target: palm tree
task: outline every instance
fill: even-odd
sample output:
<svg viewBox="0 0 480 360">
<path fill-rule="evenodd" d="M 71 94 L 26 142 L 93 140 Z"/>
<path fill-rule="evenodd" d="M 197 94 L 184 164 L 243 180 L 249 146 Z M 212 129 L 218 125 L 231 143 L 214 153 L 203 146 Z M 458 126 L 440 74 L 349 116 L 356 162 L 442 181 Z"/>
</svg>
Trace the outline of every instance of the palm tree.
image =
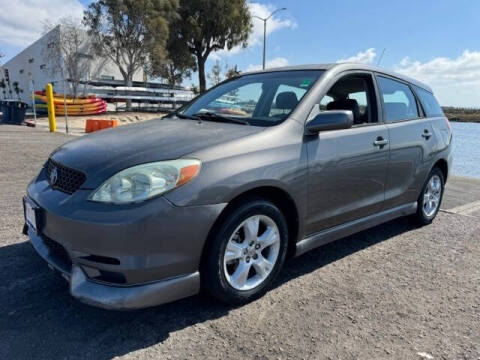
<svg viewBox="0 0 480 360">
<path fill-rule="evenodd" d="M 1 79 L 0 82 L 0 88 L 2 91 L 3 95 L 3 99 L 6 99 L 6 84 L 4 79 Z"/>
<path fill-rule="evenodd" d="M 19 83 L 16 81 L 12 83 L 14 90 L 14 91 L 16 94 L 19 101 L 21 100 L 19 94 L 23 93 L 23 89 L 22 89 L 19 87 Z"/>
</svg>

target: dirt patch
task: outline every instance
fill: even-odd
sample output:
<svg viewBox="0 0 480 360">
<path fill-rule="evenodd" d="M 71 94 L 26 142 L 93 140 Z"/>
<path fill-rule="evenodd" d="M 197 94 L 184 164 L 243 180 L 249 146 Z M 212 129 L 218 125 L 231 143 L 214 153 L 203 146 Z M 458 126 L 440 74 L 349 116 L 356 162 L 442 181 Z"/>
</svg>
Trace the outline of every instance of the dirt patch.
<svg viewBox="0 0 480 360">
<path fill-rule="evenodd" d="M 81 135 L 85 134 L 85 123 L 87 119 L 99 119 L 118 120 L 119 126 L 162 117 L 167 114 L 165 113 L 130 112 L 107 112 L 106 114 L 96 115 L 68 117 L 68 122 L 69 134 L 74 135 Z M 47 116 L 37 117 L 36 128 L 47 131 L 49 130 L 49 122 Z M 66 133 L 66 125 L 64 116 L 57 116 L 56 119 L 57 132 Z M 34 121 L 33 116 L 26 119 L 30 122 Z"/>
</svg>

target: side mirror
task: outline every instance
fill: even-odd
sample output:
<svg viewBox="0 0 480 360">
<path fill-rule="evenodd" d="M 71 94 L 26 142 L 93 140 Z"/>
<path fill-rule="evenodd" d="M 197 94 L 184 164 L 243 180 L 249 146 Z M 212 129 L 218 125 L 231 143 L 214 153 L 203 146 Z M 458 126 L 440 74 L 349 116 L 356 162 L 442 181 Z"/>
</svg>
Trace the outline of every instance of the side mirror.
<svg viewBox="0 0 480 360">
<path fill-rule="evenodd" d="M 306 124 L 306 130 L 309 135 L 313 135 L 318 133 L 322 131 L 332 130 L 347 129 L 352 127 L 353 123 L 353 115 L 352 111 L 346 110 L 331 110 L 318 113 L 315 117 Z"/>
</svg>

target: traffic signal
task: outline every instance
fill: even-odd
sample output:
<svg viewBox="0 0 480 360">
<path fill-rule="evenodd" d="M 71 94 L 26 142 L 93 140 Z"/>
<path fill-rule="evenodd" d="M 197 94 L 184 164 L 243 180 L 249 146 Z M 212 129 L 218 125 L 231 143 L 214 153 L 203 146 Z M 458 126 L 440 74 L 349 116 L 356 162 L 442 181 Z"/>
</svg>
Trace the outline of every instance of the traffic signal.
<svg viewBox="0 0 480 360">
<path fill-rule="evenodd" d="M 4 75 L 6 83 L 9 84 L 9 73 L 8 69 L 4 69 Z"/>
</svg>

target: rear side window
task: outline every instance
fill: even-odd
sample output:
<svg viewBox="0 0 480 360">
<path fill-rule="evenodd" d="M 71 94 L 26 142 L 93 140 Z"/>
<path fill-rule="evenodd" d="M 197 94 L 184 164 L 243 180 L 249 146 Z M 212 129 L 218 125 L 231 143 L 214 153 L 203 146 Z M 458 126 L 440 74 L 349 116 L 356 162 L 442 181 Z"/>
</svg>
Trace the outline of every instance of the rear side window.
<svg viewBox="0 0 480 360">
<path fill-rule="evenodd" d="M 403 83 L 387 78 L 379 76 L 378 80 L 383 100 L 385 110 L 386 120 L 388 122 L 403 120 L 415 119 L 420 117 L 415 97 L 409 86 Z"/>
<path fill-rule="evenodd" d="M 444 112 L 436 99 L 433 94 L 419 87 L 415 87 L 416 92 L 422 105 L 427 117 L 431 117 L 444 116 Z"/>
</svg>

